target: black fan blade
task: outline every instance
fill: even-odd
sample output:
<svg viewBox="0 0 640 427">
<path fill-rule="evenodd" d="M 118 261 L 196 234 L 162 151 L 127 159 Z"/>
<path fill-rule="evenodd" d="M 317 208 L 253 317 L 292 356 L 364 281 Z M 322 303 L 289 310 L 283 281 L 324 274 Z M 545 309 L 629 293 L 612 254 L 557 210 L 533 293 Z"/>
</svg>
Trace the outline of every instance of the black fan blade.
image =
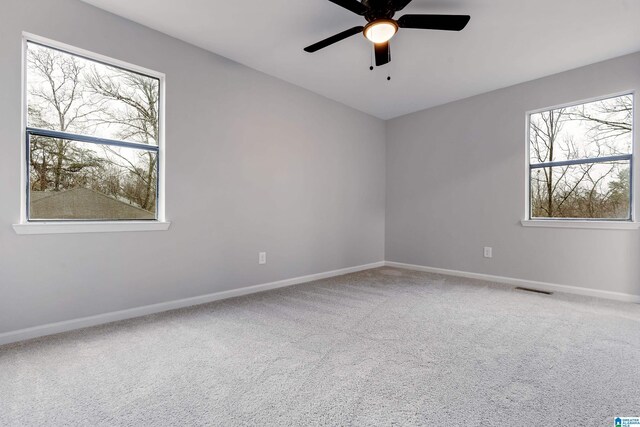
<svg viewBox="0 0 640 427">
<path fill-rule="evenodd" d="M 363 31 L 364 27 L 362 26 L 357 26 L 342 32 L 309 46 L 303 49 L 307 52 L 312 53 L 349 37 Z"/>
<path fill-rule="evenodd" d="M 342 7 L 348 10 L 359 15 L 364 16 L 369 9 L 363 4 L 357 0 L 329 0 L 329 1 Z"/>
<path fill-rule="evenodd" d="M 390 49 L 389 42 L 374 44 L 375 58 L 376 66 L 380 66 L 389 63 L 391 58 L 390 55 Z"/>
<path fill-rule="evenodd" d="M 405 8 L 412 0 L 393 0 L 393 8 L 396 12 L 401 10 Z"/>
<path fill-rule="evenodd" d="M 428 29 L 437 30 L 458 31 L 464 29 L 471 17 L 467 15 L 424 15 L 408 14 L 399 18 L 397 22 L 400 28 Z"/>
</svg>

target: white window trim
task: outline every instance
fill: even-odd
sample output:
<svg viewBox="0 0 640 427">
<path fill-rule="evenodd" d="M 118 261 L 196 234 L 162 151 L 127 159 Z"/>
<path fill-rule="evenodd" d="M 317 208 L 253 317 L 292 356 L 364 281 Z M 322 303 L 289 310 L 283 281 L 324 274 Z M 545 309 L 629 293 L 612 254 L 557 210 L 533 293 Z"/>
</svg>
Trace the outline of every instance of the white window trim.
<svg viewBox="0 0 640 427">
<path fill-rule="evenodd" d="M 166 200 L 165 195 L 165 112 L 166 94 L 165 85 L 166 75 L 162 73 L 89 51 L 26 32 L 22 32 L 22 76 L 21 89 L 22 93 L 21 118 L 21 160 L 20 197 L 20 221 L 12 226 L 17 234 L 49 234 L 72 233 L 144 231 L 169 230 L 170 222 L 166 220 L 165 211 Z M 159 115 L 160 122 L 158 148 L 158 189 L 157 220 L 125 221 L 57 221 L 53 222 L 41 221 L 27 221 L 27 191 L 28 181 L 27 176 L 26 141 L 25 137 L 27 125 L 27 74 L 26 59 L 27 45 L 29 41 L 41 44 L 87 58 L 153 77 L 159 79 L 159 92 L 160 96 Z"/>
<path fill-rule="evenodd" d="M 32 222 L 24 224 L 14 224 L 13 228 L 16 233 L 22 235 L 45 234 L 62 234 L 85 233 L 122 232 L 139 231 L 161 231 L 168 230 L 170 226 L 171 222 L 149 221 L 145 222 L 137 221 L 110 221 L 98 222 L 94 221 L 76 222 Z"/>
<path fill-rule="evenodd" d="M 522 220 L 521 225 L 525 227 L 565 228 L 582 229 L 620 230 L 631 230 L 640 229 L 640 223 L 623 220 L 617 221 L 598 220 L 562 219 L 536 219 L 532 220 Z"/>
<path fill-rule="evenodd" d="M 613 230 L 634 230 L 640 228 L 640 223 L 636 218 L 636 202 L 639 194 L 640 184 L 638 163 L 640 155 L 637 155 L 636 146 L 638 127 L 636 121 L 636 108 L 637 100 L 635 88 L 628 90 L 566 103 L 525 111 L 525 180 L 524 184 L 525 190 L 525 210 L 520 224 L 525 227 L 552 228 L 592 229 Z M 632 133 L 632 150 L 631 173 L 632 180 L 631 197 L 631 220 L 623 220 L 556 218 L 542 219 L 530 217 L 530 146 L 530 115 L 555 109 L 574 106 L 616 97 L 631 94 L 633 98 Z"/>
</svg>

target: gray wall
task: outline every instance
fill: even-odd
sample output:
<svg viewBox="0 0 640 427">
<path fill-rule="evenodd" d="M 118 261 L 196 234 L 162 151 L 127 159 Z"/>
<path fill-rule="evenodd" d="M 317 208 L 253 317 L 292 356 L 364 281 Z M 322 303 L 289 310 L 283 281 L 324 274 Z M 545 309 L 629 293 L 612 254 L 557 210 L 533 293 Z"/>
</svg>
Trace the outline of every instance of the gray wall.
<svg viewBox="0 0 640 427">
<path fill-rule="evenodd" d="M 385 122 L 74 0 L 4 0 L 0 31 L 0 130 L 0 332 L 209 293 L 384 260 L 385 146 Z M 167 77 L 166 139 L 167 143 L 166 182 L 167 218 L 174 223 L 168 232 L 17 236 L 10 225 L 19 221 L 20 173 L 21 34 L 23 30 L 165 73 Z M 268 265 L 257 265 L 257 251 L 268 251 Z"/>
<path fill-rule="evenodd" d="M 0 41 L 2 95 L 0 99 L 0 230 L 0 333 L 43 324 L 178 299 L 378 261 L 385 259 L 385 188 L 386 184 L 386 260 L 629 293 L 640 294 L 640 236 L 638 231 L 523 228 L 519 223 L 524 211 L 525 163 L 525 111 L 640 87 L 640 54 L 624 57 L 394 119 L 386 123 L 386 183 L 385 178 L 385 122 L 74 0 L 4 0 Z M 159 71 L 167 74 L 167 217 L 174 223 L 168 232 L 17 236 L 10 226 L 19 220 L 21 35 L 23 30 Z M 268 265 L 257 265 L 257 251 L 268 251 Z M 482 246 L 494 247 L 494 259 L 482 258 Z"/>
<path fill-rule="evenodd" d="M 640 53 L 612 60 L 459 101 L 392 120 L 387 123 L 387 183 L 386 260 L 391 261 L 584 287 L 640 295 L 640 232 L 624 230 L 525 228 L 518 223 L 524 216 L 526 170 L 525 165 L 525 113 L 530 110 L 640 88 Z M 493 246 L 493 259 L 483 259 L 483 246 Z"/>
</svg>

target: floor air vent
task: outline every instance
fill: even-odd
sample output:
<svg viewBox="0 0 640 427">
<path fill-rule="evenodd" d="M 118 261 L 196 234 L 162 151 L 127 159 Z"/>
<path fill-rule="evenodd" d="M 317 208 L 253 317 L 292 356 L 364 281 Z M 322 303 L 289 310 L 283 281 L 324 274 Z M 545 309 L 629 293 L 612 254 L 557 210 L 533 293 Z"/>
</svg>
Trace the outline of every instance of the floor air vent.
<svg viewBox="0 0 640 427">
<path fill-rule="evenodd" d="M 547 295 L 551 295 L 554 293 L 552 292 L 535 289 L 520 287 L 516 287 L 515 289 L 517 290 L 535 293 L 543 294 Z"/>
</svg>

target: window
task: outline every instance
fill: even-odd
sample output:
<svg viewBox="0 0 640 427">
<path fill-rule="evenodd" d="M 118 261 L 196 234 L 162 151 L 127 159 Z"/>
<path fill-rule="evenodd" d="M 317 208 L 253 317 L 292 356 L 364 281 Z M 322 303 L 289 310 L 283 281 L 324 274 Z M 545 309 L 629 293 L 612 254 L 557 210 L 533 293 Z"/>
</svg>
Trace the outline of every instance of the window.
<svg viewBox="0 0 640 427">
<path fill-rule="evenodd" d="M 23 222 L 66 222 L 163 221 L 161 184 L 162 174 L 162 75 L 74 49 L 29 38 L 25 41 L 25 142 L 26 190 Z"/>
<path fill-rule="evenodd" d="M 529 219 L 567 219 L 632 221 L 632 211 L 633 95 L 627 94 L 576 105 L 551 109 L 530 114 L 528 127 L 529 151 Z"/>
</svg>

